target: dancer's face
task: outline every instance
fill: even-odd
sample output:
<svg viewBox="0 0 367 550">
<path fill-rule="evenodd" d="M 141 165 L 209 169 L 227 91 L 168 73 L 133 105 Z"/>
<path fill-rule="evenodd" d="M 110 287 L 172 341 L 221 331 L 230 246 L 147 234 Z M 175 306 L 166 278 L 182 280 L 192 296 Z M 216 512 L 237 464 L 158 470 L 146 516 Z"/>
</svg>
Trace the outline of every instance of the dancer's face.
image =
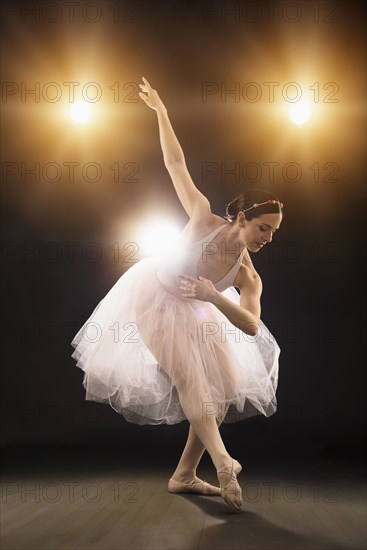
<svg viewBox="0 0 367 550">
<path fill-rule="evenodd" d="M 279 229 L 282 219 L 282 215 L 277 213 L 272 214 L 263 214 L 251 220 L 246 220 L 245 215 L 242 214 L 242 219 L 238 219 L 239 223 L 244 226 L 241 230 L 244 238 L 244 242 L 247 248 L 252 252 L 257 252 L 266 244 L 270 242 L 275 231 Z"/>
</svg>

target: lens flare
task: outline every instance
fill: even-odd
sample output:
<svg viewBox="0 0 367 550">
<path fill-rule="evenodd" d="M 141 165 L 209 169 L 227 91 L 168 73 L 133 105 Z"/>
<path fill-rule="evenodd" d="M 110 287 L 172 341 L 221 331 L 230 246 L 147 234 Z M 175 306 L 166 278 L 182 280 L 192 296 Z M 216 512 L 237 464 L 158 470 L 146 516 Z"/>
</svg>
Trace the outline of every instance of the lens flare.
<svg viewBox="0 0 367 550">
<path fill-rule="evenodd" d="M 293 106 L 289 113 L 290 118 L 294 123 L 298 125 L 302 125 L 308 121 L 310 119 L 311 115 L 311 109 L 308 103 L 298 103 L 294 105 Z"/>
<path fill-rule="evenodd" d="M 172 251 L 173 252 L 180 233 L 180 231 L 176 223 L 165 221 L 152 221 L 146 223 L 144 230 L 140 230 L 138 237 L 139 247 L 144 256 L 157 256 L 164 255 Z"/>
<path fill-rule="evenodd" d="M 72 104 L 70 108 L 70 116 L 73 121 L 77 123 L 83 123 L 87 122 L 91 119 L 90 104 L 84 101 L 79 101 Z"/>
</svg>

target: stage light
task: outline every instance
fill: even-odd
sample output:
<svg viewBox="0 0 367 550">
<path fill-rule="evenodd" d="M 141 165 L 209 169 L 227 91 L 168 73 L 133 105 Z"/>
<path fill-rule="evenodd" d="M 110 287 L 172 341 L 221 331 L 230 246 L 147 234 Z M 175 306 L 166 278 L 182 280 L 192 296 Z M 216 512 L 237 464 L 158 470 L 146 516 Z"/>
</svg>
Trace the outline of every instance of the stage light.
<svg viewBox="0 0 367 550">
<path fill-rule="evenodd" d="M 289 113 L 290 118 L 294 123 L 298 125 L 302 125 L 308 121 L 310 119 L 311 115 L 311 109 L 308 103 L 302 102 L 303 103 L 298 103 L 292 106 Z"/>
<path fill-rule="evenodd" d="M 178 226 L 172 222 L 159 220 L 147 220 L 144 229 L 142 227 L 138 233 L 137 238 L 140 252 L 145 256 L 157 256 L 164 255 L 174 250 L 180 233 Z"/>
<path fill-rule="evenodd" d="M 90 120 L 91 119 L 90 104 L 84 101 L 79 101 L 74 103 L 73 103 L 70 108 L 70 116 L 73 121 L 77 123 L 84 123 Z"/>
</svg>

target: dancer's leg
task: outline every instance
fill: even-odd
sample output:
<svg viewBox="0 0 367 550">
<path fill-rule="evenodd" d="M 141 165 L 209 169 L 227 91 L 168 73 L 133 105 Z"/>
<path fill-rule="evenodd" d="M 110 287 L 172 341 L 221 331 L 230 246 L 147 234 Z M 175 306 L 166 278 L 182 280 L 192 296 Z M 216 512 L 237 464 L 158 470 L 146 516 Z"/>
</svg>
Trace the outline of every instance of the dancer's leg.
<svg viewBox="0 0 367 550">
<path fill-rule="evenodd" d="M 176 386 L 178 391 L 181 406 L 193 429 L 210 455 L 213 462 L 217 470 L 217 473 L 221 488 L 221 494 L 226 503 L 233 509 L 240 510 L 242 503 L 242 492 L 237 480 L 237 475 L 242 469 L 238 461 L 232 459 L 228 453 L 221 438 L 217 422 L 215 416 L 211 415 L 204 420 L 201 418 L 193 417 L 190 410 L 190 401 L 184 389 Z"/>
<path fill-rule="evenodd" d="M 205 419 L 191 411 L 192 401 L 192 395 L 187 396 L 187 383 L 184 367 L 178 363 L 179 359 L 171 355 L 167 356 L 167 349 L 164 343 L 164 332 L 165 320 L 163 308 L 160 316 L 157 316 L 154 336 L 150 333 L 148 324 L 139 321 L 144 319 L 144 312 L 142 307 L 137 313 L 137 319 L 141 335 L 149 349 L 156 358 L 160 366 L 167 372 L 177 389 L 182 410 L 202 444 L 209 454 L 215 466 L 221 486 L 221 494 L 225 501 L 233 508 L 237 508 L 241 501 L 241 491 L 237 481 L 236 476 L 241 469 L 241 465 L 236 461 L 232 459 L 227 451 L 220 435 L 218 426 L 215 416 L 209 414 Z M 235 381 L 236 377 L 234 373 L 227 377 L 224 371 L 223 376 L 229 386 Z M 225 365 L 229 369 L 230 361 Z M 232 391 L 227 395 L 233 395 Z"/>
<path fill-rule="evenodd" d="M 183 482 L 188 481 L 194 478 L 196 474 L 196 470 L 199 463 L 205 450 L 205 447 L 196 433 L 192 425 L 190 423 L 188 438 L 184 449 L 178 464 L 172 478 Z M 224 413 L 216 416 L 216 421 L 219 429 L 219 427 L 230 405 L 227 405 L 224 410 Z"/>
<path fill-rule="evenodd" d="M 214 415 L 207 415 L 205 419 L 199 418 L 192 418 L 190 407 L 190 401 L 185 394 L 183 388 L 177 387 L 181 406 L 186 416 L 190 423 L 191 437 L 190 445 L 194 445 L 195 459 L 200 459 L 205 449 L 207 450 L 217 470 L 230 465 L 231 463 L 231 458 L 224 444 L 220 434 L 217 420 Z M 196 433 L 197 438 L 201 441 L 202 447 L 201 447 L 192 432 Z M 186 458 L 188 454 L 186 450 Z"/>
<path fill-rule="evenodd" d="M 191 424 L 190 423 L 188 438 L 180 459 L 175 471 L 171 477 L 177 480 L 185 482 L 195 477 L 196 473 L 196 468 L 200 461 L 205 450 L 204 446 L 199 438 L 196 434 Z"/>
<path fill-rule="evenodd" d="M 185 372 L 185 368 L 179 364 L 179 359 L 171 355 L 167 355 L 168 351 L 165 344 L 164 333 L 164 329 L 166 322 L 163 311 L 156 317 L 155 324 L 154 338 L 149 332 L 147 321 L 143 322 L 144 316 L 143 306 L 141 311 L 137 311 L 137 317 L 140 333 L 147 346 L 155 357 L 160 365 L 167 373 L 170 377 L 178 392 L 180 403 L 185 415 L 199 439 L 210 455 L 217 470 L 231 464 L 231 458 L 228 453 L 221 438 L 215 416 L 207 413 L 206 418 L 197 417 L 193 419 L 191 411 L 192 397 L 188 399 L 187 392 L 187 382 Z"/>
</svg>

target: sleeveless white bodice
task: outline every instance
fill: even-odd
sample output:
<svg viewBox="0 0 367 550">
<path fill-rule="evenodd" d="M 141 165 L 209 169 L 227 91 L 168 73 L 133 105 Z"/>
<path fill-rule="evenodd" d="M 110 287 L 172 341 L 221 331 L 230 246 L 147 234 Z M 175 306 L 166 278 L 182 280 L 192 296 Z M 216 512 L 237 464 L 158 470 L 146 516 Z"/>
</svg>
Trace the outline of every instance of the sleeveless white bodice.
<svg viewBox="0 0 367 550">
<path fill-rule="evenodd" d="M 179 275 L 182 274 L 190 276 L 194 278 L 198 278 L 198 264 L 201 257 L 205 262 L 205 257 L 214 253 L 214 247 L 209 245 L 215 237 L 228 223 L 224 223 L 215 229 L 209 234 L 200 240 L 194 243 L 188 243 L 178 244 L 176 249 L 163 257 L 161 262 L 157 269 L 156 274 L 159 281 L 166 289 L 177 296 L 179 295 L 179 288 L 180 284 Z M 237 260 L 232 267 L 220 281 L 213 283 L 216 289 L 221 292 L 233 285 L 236 276 L 241 265 L 245 249 L 239 256 Z"/>
</svg>

